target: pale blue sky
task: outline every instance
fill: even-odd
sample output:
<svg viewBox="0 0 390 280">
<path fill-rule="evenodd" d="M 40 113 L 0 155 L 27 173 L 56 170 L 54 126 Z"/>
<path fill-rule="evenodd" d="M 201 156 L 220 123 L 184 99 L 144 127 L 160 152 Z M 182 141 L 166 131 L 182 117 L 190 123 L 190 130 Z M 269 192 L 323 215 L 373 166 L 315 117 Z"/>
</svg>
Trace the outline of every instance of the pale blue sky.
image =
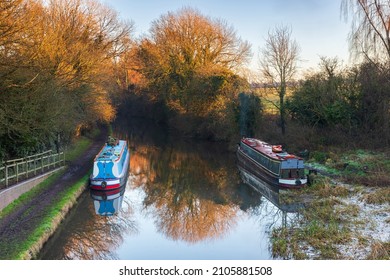
<svg viewBox="0 0 390 280">
<path fill-rule="evenodd" d="M 169 11 L 176 11 L 183 7 L 192 7 L 198 9 L 203 15 L 215 18 L 224 19 L 228 24 L 232 25 L 242 39 L 248 41 L 252 46 L 253 60 L 249 67 L 253 70 L 258 70 L 258 58 L 259 48 L 263 46 L 269 29 L 279 25 L 289 25 L 292 29 L 292 37 L 300 44 L 302 61 L 300 65 L 302 71 L 311 67 L 316 68 L 319 62 L 319 56 L 338 57 L 343 60 L 346 65 L 349 61 L 348 44 L 347 40 L 350 24 L 345 22 L 340 13 L 340 0 L 230 0 L 155 0 L 100 0 L 116 10 L 122 18 L 134 21 L 136 30 L 135 35 L 147 34 L 152 21 Z"/>
</svg>

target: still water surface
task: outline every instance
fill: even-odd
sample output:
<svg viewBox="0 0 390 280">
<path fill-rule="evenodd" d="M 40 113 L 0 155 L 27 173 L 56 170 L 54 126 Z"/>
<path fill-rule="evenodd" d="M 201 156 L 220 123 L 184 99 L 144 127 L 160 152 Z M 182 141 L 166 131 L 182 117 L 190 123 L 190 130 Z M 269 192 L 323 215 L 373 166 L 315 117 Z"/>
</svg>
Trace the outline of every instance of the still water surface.
<svg viewBox="0 0 390 280">
<path fill-rule="evenodd" d="M 128 140 L 131 148 L 130 174 L 122 199 L 121 209 L 113 216 L 101 216 L 96 213 L 90 193 L 86 192 L 56 234 L 45 246 L 40 256 L 41 259 L 109 259 L 140 260 L 159 259 L 163 260 L 248 259 L 273 259 L 270 250 L 270 234 L 273 227 L 292 221 L 296 215 L 278 203 L 278 193 L 266 188 L 263 194 L 249 186 L 259 184 L 255 179 L 237 167 L 235 154 L 227 151 L 225 146 L 216 143 L 192 141 L 175 136 L 162 127 L 142 120 L 133 119 L 114 123 L 114 137 Z"/>
</svg>

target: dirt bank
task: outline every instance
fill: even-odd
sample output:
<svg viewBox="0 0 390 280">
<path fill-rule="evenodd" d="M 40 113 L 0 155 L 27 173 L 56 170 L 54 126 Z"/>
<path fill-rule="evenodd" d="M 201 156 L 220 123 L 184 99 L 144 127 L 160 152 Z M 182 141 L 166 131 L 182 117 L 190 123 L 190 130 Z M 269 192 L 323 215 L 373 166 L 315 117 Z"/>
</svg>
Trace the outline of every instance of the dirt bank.
<svg viewBox="0 0 390 280">
<path fill-rule="evenodd" d="M 87 174 L 90 170 L 92 166 L 92 162 L 94 157 L 102 147 L 107 135 L 106 129 L 102 129 L 101 133 L 92 139 L 92 143 L 88 149 L 74 161 L 67 163 L 68 167 L 65 172 L 54 181 L 49 187 L 45 188 L 32 198 L 16 207 L 11 213 L 0 219 L 0 259 L 13 259 L 17 255 L 21 253 L 17 251 L 16 245 L 26 240 L 34 231 L 41 222 L 48 210 L 59 198 L 64 189 L 73 185 Z M 36 244 L 31 244 L 32 247 L 24 258 L 33 258 L 38 252 L 40 248 L 36 248 Z M 44 239 L 51 235 L 46 233 Z M 40 240 L 40 243 L 44 244 L 45 240 Z"/>
</svg>

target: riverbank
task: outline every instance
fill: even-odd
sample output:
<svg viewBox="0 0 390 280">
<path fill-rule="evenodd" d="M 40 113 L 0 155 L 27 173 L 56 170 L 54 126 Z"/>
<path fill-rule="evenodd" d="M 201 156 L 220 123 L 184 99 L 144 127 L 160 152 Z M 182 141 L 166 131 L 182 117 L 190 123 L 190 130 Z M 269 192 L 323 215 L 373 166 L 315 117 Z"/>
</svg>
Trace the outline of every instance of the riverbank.
<svg viewBox="0 0 390 280">
<path fill-rule="evenodd" d="M 32 190 L 22 196 L 0 212 L 0 259 L 10 260 L 19 259 L 34 259 L 44 244 L 56 230 L 68 212 L 76 202 L 81 193 L 85 190 L 88 182 L 88 176 L 93 158 L 102 146 L 107 134 L 106 129 L 101 130 L 103 131 L 93 133 L 87 137 L 82 137 L 78 139 L 67 153 L 67 158 L 68 162 L 66 170 L 61 171 L 54 174 Z"/>
<path fill-rule="evenodd" d="M 294 192 L 286 192 L 282 194 L 283 199 L 290 201 L 295 200 L 307 200 L 307 206 L 299 217 L 285 226 L 274 229 L 272 233 L 272 252 L 275 258 L 292 259 L 347 259 L 351 260 L 374 259 L 390 259 L 390 187 L 387 183 L 390 175 L 388 161 L 385 153 L 376 153 L 359 150 L 334 157 L 334 155 L 315 162 L 308 162 L 310 166 L 328 175 L 324 176 L 320 174 L 311 176 L 313 184 L 302 190 Z"/>
</svg>

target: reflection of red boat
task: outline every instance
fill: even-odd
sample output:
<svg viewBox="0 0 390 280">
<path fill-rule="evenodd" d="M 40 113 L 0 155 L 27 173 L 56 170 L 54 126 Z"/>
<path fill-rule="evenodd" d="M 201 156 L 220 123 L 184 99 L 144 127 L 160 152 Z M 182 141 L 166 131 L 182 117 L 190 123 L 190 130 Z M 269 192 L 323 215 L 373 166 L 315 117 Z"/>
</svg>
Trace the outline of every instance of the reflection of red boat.
<svg viewBox="0 0 390 280">
<path fill-rule="evenodd" d="M 254 138 L 243 138 L 240 142 L 237 151 L 237 156 L 242 166 L 263 180 L 273 185 L 283 187 L 291 188 L 302 187 L 307 183 L 307 179 L 304 173 L 304 166 L 303 159 L 294 155 L 283 152 L 281 146 L 273 146 Z"/>
<path fill-rule="evenodd" d="M 239 163 L 238 168 L 240 172 L 241 180 L 247 185 L 251 187 L 257 191 L 277 207 L 284 212 L 296 212 L 300 209 L 303 208 L 304 204 L 299 202 L 291 202 L 285 201 L 280 199 L 279 193 L 281 188 L 271 185 L 265 182 L 244 168 Z"/>
</svg>

